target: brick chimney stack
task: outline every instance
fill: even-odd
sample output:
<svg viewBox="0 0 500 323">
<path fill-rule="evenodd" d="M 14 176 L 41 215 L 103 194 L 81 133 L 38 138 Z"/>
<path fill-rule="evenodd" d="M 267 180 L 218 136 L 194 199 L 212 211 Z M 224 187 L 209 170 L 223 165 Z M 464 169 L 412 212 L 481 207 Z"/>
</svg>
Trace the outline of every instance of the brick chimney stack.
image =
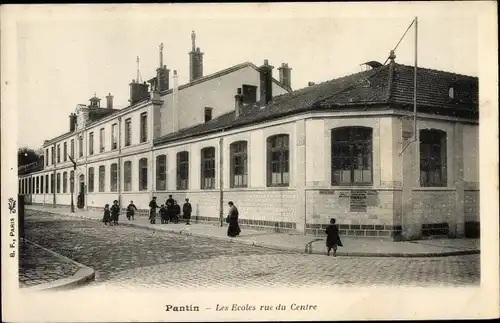
<svg viewBox="0 0 500 323">
<path fill-rule="evenodd" d="M 282 63 L 281 67 L 278 68 L 279 74 L 279 80 L 281 84 L 282 84 L 289 89 L 291 89 L 291 73 L 292 67 L 291 69 L 288 65 L 288 63 Z"/>
<path fill-rule="evenodd" d="M 191 82 L 202 77 L 203 77 L 203 57 L 204 53 L 200 51 L 200 47 L 196 47 L 195 41 L 196 39 L 196 35 L 194 31 L 193 30 L 191 35 L 192 43 L 192 49 L 190 53 L 189 51 L 190 63 L 190 82 Z"/>
<path fill-rule="evenodd" d="M 243 100 L 242 89 L 240 88 L 237 89 L 237 94 L 234 96 L 235 100 L 235 119 L 238 119 L 241 114 L 242 116 L 243 112 Z"/>
<path fill-rule="evenodd" d="M 106 95 L 107 104 L 107 108 L 109 109 L 113 109 L 113 96 L 109 93 L 107 97 Z"/>
<path fill-rule="evenodd" d="M 76 129 L 77 119 L 77 115 L 73 113 L 72 112 L 69 116 L 70 122 L 70 132 L 74 132 Z"/>
<path fill-rule="evenodd" d="M 274 66 L 269 65 L 268 61 L 266 58 L 263 65 L 258 68 L 260 75 L 260 103 L 262 107 L 267 104 L 271 101 L 273 97 L 272 88 L 273 82 L 272 71 L 274 68 Z"/>
</svg>

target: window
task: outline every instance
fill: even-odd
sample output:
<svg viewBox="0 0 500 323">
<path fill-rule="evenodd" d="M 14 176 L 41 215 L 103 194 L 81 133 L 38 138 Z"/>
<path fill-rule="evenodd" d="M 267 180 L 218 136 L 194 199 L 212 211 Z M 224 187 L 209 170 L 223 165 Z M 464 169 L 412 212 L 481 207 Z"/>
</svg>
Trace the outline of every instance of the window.
<svg viewBox="0 0 500 323">
<path fill-rule="evenodd" d="M 56 193 L 60 193 L 61 191 L 61 175 L 62 174 L 58 173 L 56 175 L 56 186 L 57 190 Z"/>
<path fill-rule="evenodd" d="M 117 192 L 117 179 L 118 181 L 117 163 L 113 163 L 112 165 L 111 163 L 110 174 L 110 191 L 113 192 Z"/>
<path fill-rule="evenodd" d="M 102 128 L 100 130 L 100 150 L 99 150 L 101 153 L 105 151 L 105 130 L 106 129 Z"/>
<path fill-rule="evenodd" d="M 49 150 L 48 147 L 45 151 L 45 160 L 46 158 L 45 162 L 45 166 L 48 166 L 49 162 Z"/>
<path fill-rule="evenodd" d="M 208 121 L 212 120 L 212 111 L 213 109 L 209 107 L 205 107 L 204 114 L 204 118 L 205 122 L 209 122 Z"/>
<path fill-rule="evenodd" d="M 67 172 L 64 172 L 63 175 L 63 193 L 67 193 L 67 184 L 68 180 L 67 176 Z"/>
<path fill-rule="evenodd" d="M 201 150 L 201 189 L 211 189 L 215 188 L 215 147 L 206 147 Z"/>
<path fill-rule="evenodd" d="M 125 120 L 125 139 L 124 146 L 130 146 L 131 144 L 131 120 L 130 118 Z"/>
<path fill-rule="evenodd" d="M 142 143 L 147 141 L 148 137 L 148 132 L 147 134 L 148 129 L 147 124 L 147 113 L 142 113 L 140 116 L 140 142 Z"/>
<path fill-rule="evenodd" d="M 452 87 L 449 88 L 449 92 L 448 95 L 449 93 L 449 98 L 453 100 L 455 97 L 454 92 L 454 88 Z"/>
<path fill-rule="evenodd" d="M 268 186 L 288 186 L 290 181 L 289 162 L 289 135 L 275 135 L 267 139 L 267 167 L 268 171 L 267 182 Z"/>
<path fill-rule="evenodd" d="M 156 190 L 162 190 L 162 191 L 166 190 L 166 155 L 160 155 L 156 157 Z"/>
<path fill-rule="evenodd" d="M 147 158 L 141 158 L 139 161 L 139 191 L 143 191 L 147 190 L 148 184 L 148 171 Z"/>
<path fill-rule="evenodd" d="M 230 187 L 247 187 L 248 183 L 247 152 L 247 141 L 238 141 L 230 144 L 230 168 L 231 174 Z"/>
<path fill-rule="evenodd" d="M 70 171 L 70 191 L 71 193 L 74 192 L 74 171 L 72 171 L 74 170 Z"/>
<path fill-rule="evenodd" d="M 93 155 L 94 153 L 94 134 L 95 133 L 91 132 L 89 134 L 89 155 Z"/>
<path fill-rule="evenodd" d="M 37 175 L 36 180 L 36 194 L 39 194 L 40 185 L 39 178 Z"/>
<path fill-rule="evenodd" d="M 94 168 L 92 167 L 91 166 L 88 170 L 88 192 L 94 192 Z"/>
<path fill-rule="evenodd" d="M 189 187 L 189 153 L 186 151 L 181 152 L 177 153 L 177 190 L 187 190 Z"/>
<path fill-rule="evenodd" d="M 124 191 L 131 191 L 132 189 L 132 168 L 131 161 L 127 161 L 125 162 L 124 163 Z"/>
<path fill-rule="evenodd" d="M 44 175 L 40 176 L 40 193 L 43 194 L 47 192 L 45 191 L 44 190 Z"/>
<path fill-rule="evenodd" d="M 78 138 L 78 147 L 79 157 L 82 157 L 83 155 L 83 138 L 84 137 L 80 136 Z"/>
<path fill-rule="evenodd" d="M 363 127 L 344 127 L 331 130 L 331 176 L 332 185 L 365 185 L 372 184 L 372 129 Z"/>
<path fill-rule="evenodd" d="M 242 88 L 243 99 L 243 103 L 249 104 L 256 103 L 257 101 L 257 86 L 245 85 L 243 85 Z"/>
<path fill-rule="evenodd" d="M 63 151 L 63 161 L 66 162 L 67 160 L 67 142 L 64 142 Z"/>
<path fill-rule="evenodd" d="M 100 165 L 98 171 L 98 181 L 99 179 L 98 186 L 98 191 L 100 192 L 104 192 L 105 190 L 105 167 L 104 165 Z"/>
<path fill-rule="evenodd" d="M 51 147 L 51 164 L 52 166 L 55 162 L 55 152 L 54 147 Z"/>
<path fill-rule="evenodd" d="M 74 139 L 71 139 L 70 150 L 70 154 L 73 159 L 75 158 L 75 150 Z"/>
<path fill-rule="evenodd" d="M 60 156 L 61 158 L 61 148 L 59 143 L 57 146 L 57 163 L 60 163 L 61 159 Z"/>
<path fill-rule="evenodd" d="M 50 193 L 55 193 L 55 187 L 54 176 L 52 173 L 50 176 Z"/>
<path fill-rule="evenodd" d="M 32 183 L 32 188 L 31 193 L 34 194 L 36 193 L 36 178 L 31 177 Z"/>
<path fill-rule="evenodd" d="M 48 194 L 49 192 L 49 175 L 45 175 L 45 193 Z"/>
<path fill-rule="evenodd" d="M 117 129 L 117 125 L 116 123 L 112 125 L 112 144 L 111 149 L 113 150 L 117 149 L 117 135 L 118 137 Z"/>
<path fill-rule="evenodd" d="M 447 186 L 446 139 L 446 134 L 444 131 L 433 129 L 426 129 L 419 132 L 420 140 L 420 185 L 423 187 L 443 187 Z"/>
</svg>

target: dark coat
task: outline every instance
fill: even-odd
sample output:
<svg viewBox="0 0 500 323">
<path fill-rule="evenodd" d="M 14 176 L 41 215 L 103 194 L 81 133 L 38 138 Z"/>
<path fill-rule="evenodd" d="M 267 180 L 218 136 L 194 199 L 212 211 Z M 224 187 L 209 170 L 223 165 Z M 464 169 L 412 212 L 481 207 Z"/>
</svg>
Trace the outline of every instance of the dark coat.
<svg viewBox="0 0 500 323">
<path fill-rule="evenodd" d="M 156 212 L 156 209 L 159 207 L 155 200 L 151 200 L 149 204 L 149 207 L 152 212 Z"/>
<path fill-rule="evenodd" d="M 240 234 L 241 232 L 238 221 L 239 215 L 238 209 L 234 205 L 231 209 L 227 219 L 228 225 L 229 223 L 228 228 L 227 235 L 231 237 L 234 237 Z"/>
<path fill-rule="evenodd" d="M 104 213 L 102 221 L 105 223 L 110 222 L 111 222 L 111 213 L 109 209 L 104 209 Z"/>
<path fill-rule="evenodd" d="M 327 235 L 326 243 L 327 247 L 339 246 L 343 246 L 339 234 L 339 230 L 337 225 L 335 224 L 331 224 L 326 228 L 325 232 Z"/>
<path fill-rule="evenodd" d="M 184 218 L 189 218 L 191 215 L 192 211 L 192 207 L 190 203 L 189 202 L 185 202 L 187 203 L 184 203 L 183 208 L 183 214 Z"/>
<path fill-rule="evenodd" d="M 173 209 L 173 214 L 175 215 L 179 215 L 181 212 L 180 205 L 176 204 L 178 205 L 174 205 L 172 209 Z"/>
<path fill-rule="evenodd" d="M 120 212 L 120 207 L 116 205 L 112 205 L 111 208 L 112 219 L 115 221 L 118 221 L 119 216 Z"/>
<path fill-rule="evenodd" d="M 129 216 L 133 216 L 137 210 L 136 206 L 132 203 L 128 205 L 127 210 L 127 215 Z"/>
</svg>

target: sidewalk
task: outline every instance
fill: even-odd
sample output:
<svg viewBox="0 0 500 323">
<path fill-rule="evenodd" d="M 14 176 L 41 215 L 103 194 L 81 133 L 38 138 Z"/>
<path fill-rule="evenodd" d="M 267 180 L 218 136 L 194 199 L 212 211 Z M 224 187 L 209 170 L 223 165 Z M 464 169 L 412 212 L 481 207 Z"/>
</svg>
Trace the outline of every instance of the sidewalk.
<svg viewBox="0 0 500 323">
<path fill-rule="evenodd" d="M 90 268 L 77 263 L 65 257 L 27 240 L 21 242 L 19 258 L 19 287 L 28 290 L 52 290 L 73 287 L 87 282 L 94 279 L 94 270 Z"/>
<path fill-rule="evenodd" d="M 307 235 L 278 233 L 242 228 L 242 234 L 236 238 L 229 238 L 226 234 L 227 227 L 220 227 L 216 225 L 194 223 L 188 226 L 183 223 L 175 224 L 160 224 L 158 218 L 156 224 L 150 224 L 148 219 L 142 216 L 130 221 L 124 216 L 120 215 L 120 225 L 128 225 L 162 231 L 199 236 L 222 240 L 227 240 L 239 243 L 275 249 L 322 254 L 326 251 L 324 238 Z M 395 242 L 387 238 L 367 238 L 342 236 L 344 247 L 340 247 L 337 254 L 339 256 L 388 257 L 430 257 L 475 254 L 479 254 L 479 239 L 440 239 L 413 241 Z M 67 208 L 57 208 L 40 206 L 26 205 L 26 209 L 46 213 L 101 221 L 102 212 L 77 210 L 74 214 Z"/>
</svg>

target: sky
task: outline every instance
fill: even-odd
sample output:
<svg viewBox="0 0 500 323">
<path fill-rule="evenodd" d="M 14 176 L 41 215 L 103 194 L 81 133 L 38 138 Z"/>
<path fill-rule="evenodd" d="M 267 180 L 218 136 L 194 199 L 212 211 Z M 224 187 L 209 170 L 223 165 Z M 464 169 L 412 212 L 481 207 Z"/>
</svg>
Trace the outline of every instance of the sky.
<svg viewBox="0 0 500 323">
<path fill-rule="evenodd" d="M 274 67 L 273 76 L 278 79 L 278 67 L 285 61 L 292 69 L 291 79 L 293 89 L 304 88 L 310 80 L 318 83 L 360 71 L 360 63 L 373 60 L 383 63 L 414 18 L 416 12 L 406 9 L 389 17 L 378 14 L 358 16 L 347 8 L 342 13 L 316 16 L 308 14 L 277 15 L 287 7 L 263 7 L 261 11 L 227 10 L 228 14 L 208 15 L 175 15 L 172 6 L 156 7 L 155 14 L 145 15 L 151 8 L 144 6 L 144 10 L 129 11 L 124 15 L 88 10 L 84 13 L 77 8 L 62 15 L 38 15 L 36 19 L 22 19 L 17 24 L 17 100 L 19 116 L 18 147 L 40 148 L 44 141 L 69 131 L 69 114 L 74 112 L 77 104 L 87 104 L 94 93 L 102 99 L 101 104 L 106 105 L 105 96 L 110 92 L 114 97 L 114 106 L 119 109 L 128 105 L 130 81 L 136 78 L 136 57 L 140 56 L 140 70 L 143 80 L 153 77 L 159 62 L 159 43 L 164 43 L 163 60 L 169 69 L 178 71 L 180 84 L 187 84 L 189 69 L 188 53 L 191 48 L 191 31 L 195 30 L 197 46 L 204 52 L 204 74 L 207 75 L 246 61 L 261 65 L 266 58 Z M 478 52 L 477 48 L 478 22 L 477 16 L 460 14 L 455 16 L 428 15 L 423 12 L 419 14 L 418 35 L 418 66 L 474 76 L 478 76 Z M 413 26 L 396 50 L 396 63 L 414 65 L 414 31 Z M 246 13 L 239 16 L 233 12 Z"/>
</svg>

